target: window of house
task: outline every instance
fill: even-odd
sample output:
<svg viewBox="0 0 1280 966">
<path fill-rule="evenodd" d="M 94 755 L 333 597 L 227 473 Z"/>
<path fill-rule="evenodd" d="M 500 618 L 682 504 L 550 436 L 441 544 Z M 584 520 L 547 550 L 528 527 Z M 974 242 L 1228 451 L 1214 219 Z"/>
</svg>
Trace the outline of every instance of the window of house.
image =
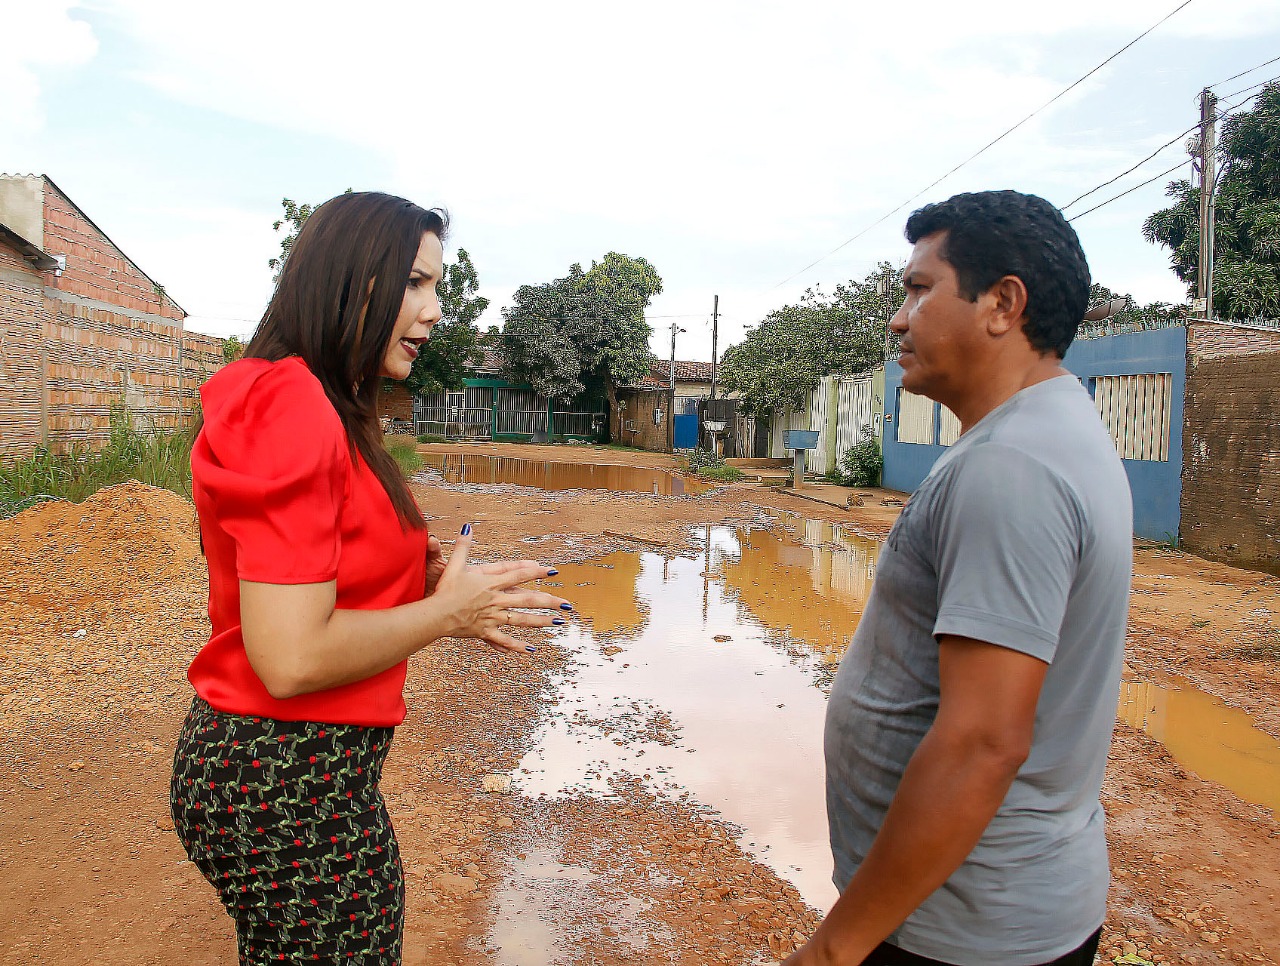
<svg viewBox="0 0 1280 966">
<path fill-rule="evenodd" d="M 915 394 L 903 389 L 899 388 L 898 393 L 897 441 L 903 443 L 932 444 L 934 440 L 934 411 L 935 403 L 927 397 Z"/>
<path fill-rule="evenodd" d="M 953 445 L 958 439 L 961 434 L 961 425 L 957 416 L 948 408 L 940 405 L 939 444 L 945 446 Z"/>
<path fill-rule="evenodd" d="M 1094 395 L 1095 405 L 1122 458 L 1133 460 L 1167 461 L 1169 450 L 1172 392 L 1172 373 L 1149 373 L 1145 374 L 1096 377 L 1094 381 Z"/>
</svg>

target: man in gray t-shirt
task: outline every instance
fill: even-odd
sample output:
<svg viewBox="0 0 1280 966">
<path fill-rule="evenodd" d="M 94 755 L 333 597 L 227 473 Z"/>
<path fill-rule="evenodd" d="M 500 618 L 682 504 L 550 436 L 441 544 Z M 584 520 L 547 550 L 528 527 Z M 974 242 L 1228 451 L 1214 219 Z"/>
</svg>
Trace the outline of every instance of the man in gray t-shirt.
<svg viewBox="0 0 1280 966">
<path fill-rule="evenodd" d="M 839 902 L 790 964 L 1088 966 L 1105 913 L 1109 873 L 1099 792 L 1116 709 L 1132 566 L 1132 505 L 1124 469 L 1085 389 L 1059 365 L 1087 306 L 1089 274 L 1076 234 L 1048 202 L 1013 191 L 956 196 L 913 213 L 906 228 L 914 250 L 905 271 L 906 301 L 891 325 L 902 338 L 903 387 L 941 401 L 958 415 L 963 432 L 910 499 L 883 548 L 870 601 L 832 689 L 825 731 L 828 807 Z"/>
</svg>

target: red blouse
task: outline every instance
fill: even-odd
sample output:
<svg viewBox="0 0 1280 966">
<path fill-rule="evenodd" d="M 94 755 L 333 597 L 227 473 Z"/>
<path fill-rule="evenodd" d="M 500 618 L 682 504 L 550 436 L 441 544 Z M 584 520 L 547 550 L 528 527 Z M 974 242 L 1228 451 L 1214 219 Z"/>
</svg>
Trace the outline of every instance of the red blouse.
<svg viewBox="0 0 1280 966">
<path fill-rule="evenodd" d="M 290 357 L 277 362 L 249 358 L 230 364 L 213 376 L 201 390 L 204 424 L 191 452 L 193 491 L 209 573 L 209 613 L 213 633 L 191 665 L 187 676 L 198 694 L 216 709 L 235 714 L 369 726 L 392 726 L 404 721 L 405 661 L 365 680 L 283 700 L 271 696 L 248 662 L 241 630 L 239 580 L 286 585 L 337 581 L 337 609 L 385 609 L 423 598 L 427 531 L 402 528 L 386 491 L 358 454 L 353 459 L 341 421 L 319 382 L 300 358 Z"/>
</svg>

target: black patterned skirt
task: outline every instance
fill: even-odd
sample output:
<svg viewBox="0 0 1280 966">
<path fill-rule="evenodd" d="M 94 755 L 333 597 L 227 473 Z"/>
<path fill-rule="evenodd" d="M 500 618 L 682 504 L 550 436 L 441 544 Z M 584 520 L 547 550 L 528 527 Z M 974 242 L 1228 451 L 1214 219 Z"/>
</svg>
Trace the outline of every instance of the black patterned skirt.
<svg viewBox="0 0 1280 966">
<path fill-rule="evenodd" d="M 197 697 L 178 738 L 171 789 L 173 823 L 191 860 L 213 885 L 236 925 L 240 963 L 297 962 L 353 963 L 368 966 L 400 963 L 404 907 L 404 884 L 397 843 L 378 784 L 393 728 L 283 721 L 221 713 Z"/>
</svg>

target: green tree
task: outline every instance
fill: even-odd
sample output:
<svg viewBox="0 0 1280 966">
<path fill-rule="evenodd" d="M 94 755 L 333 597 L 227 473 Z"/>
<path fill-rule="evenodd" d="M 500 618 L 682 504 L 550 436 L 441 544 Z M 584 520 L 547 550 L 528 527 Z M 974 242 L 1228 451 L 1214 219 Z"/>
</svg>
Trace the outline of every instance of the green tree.
<svg viewBox="0 0 1280 966">
<path fill-rule="evenodd" d="M 762 417 L 782 408 L 799 406 L 823 376 L 839 373 L 854 374 L 867 371 L 884 360 L 887 341 L 887 323 L 904 298 L 901 268 L 883 261 L 866 278 L 839 284 L 829 297 L 819 289 L 808 289 L 797 304 L 784 306 L 768 314 L 759 324 L 748 329 L 744 341 L 725 350 L 718 373 L 726 391 L 739 393 L 744 412 Z M 885 282 L 888 294 L 879 293 Z"/>
<path fill-rule="evenodd" d="M 579 264 L 572 265 L 568 276 L 542 285 L 522 285 L 514 294 L 512 306 L 503 310 L 502 349 L 507 377 L 526 382 L 550 398 L 571 399 L 586 393 L 607 395 L 611 407 L 616 407 L 616 386 L 639 380 L 648 372 L 653 359 L 648 345 L 652 330 L 643 315 L 653 296 L 662 292 L 662 279 L 647 260 L 611 252 L 585 272 Z"/>
<path fill-rule="evenodd" d="M 1224 318 L 1241 320 L 1261 317 L 1280 318 L 1280 82 L 1264 87 L 1251 110 L 1232 115 L 1224 121 L 1217 154 L 1219 169 L 1214 235 L 1214 299 L 1216 314 Z M 1176 200 L 1172 207 L 1151 214 L 1142 225 L 1144 238 L 1169 249 L 1171 265 L 1178 278 L 1188 284 L 1188 296 L 1194 296 L 1198 264 L 1200 190 L 1185 179 L 1170 183 L 1165 194 Z"/>
<path fill-rule="evenodd" d="M 463 386 L 467 366 L 479 360 L 477 321 L 490 304 L 488 299 L 478 295 L 479 281 L 473 262 L 465 249 L 459 249 L 456 262 L 444 262 L 442 277 L 437 288 L 443 317 L 433 329 L 429 340 L 421 349 L 404 384 L 411 393 L 427 393 Z M 274 222 L 272 227 L 278 232 L 287 225 L 289 230 L 281 240 L 281 256 L 269 260 L 269 267 L 275 270 L 274 280 L 278 282 L 281 269 L 300 230 L 316 206 L 283 198 L 284 217 Z M 344 194 L 353 193 L 349 187 Z"/>
</svg>

